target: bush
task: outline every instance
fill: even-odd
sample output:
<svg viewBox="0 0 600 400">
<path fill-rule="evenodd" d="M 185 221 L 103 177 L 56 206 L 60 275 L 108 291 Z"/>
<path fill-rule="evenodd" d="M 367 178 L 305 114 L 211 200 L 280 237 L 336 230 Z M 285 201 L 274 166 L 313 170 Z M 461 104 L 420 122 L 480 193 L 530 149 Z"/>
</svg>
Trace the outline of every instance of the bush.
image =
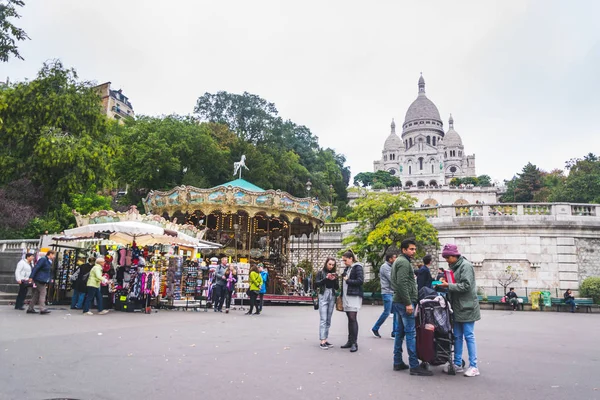
<svg viewBox="0 0 600 400">
<path fill-rule="evenodd" d="M 593 299 L 596 304 L 600 304 L 600 277 L 587 277 L 583 282 L 580 287 L 580 295 L 583 297 L 593 298 Z"/>
<path fill-rule="evenodd" d="M 365 282 L 363 288 L 364 292 L 381 292 L 380 279 L 372 279 L 371 281 Z"/>
</svg>

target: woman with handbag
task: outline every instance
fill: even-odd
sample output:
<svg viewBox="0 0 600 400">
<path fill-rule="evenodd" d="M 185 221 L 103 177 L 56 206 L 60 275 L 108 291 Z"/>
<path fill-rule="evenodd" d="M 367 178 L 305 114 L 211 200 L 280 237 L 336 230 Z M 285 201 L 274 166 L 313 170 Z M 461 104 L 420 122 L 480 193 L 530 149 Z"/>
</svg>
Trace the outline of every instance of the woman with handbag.
<svg viewBox="0 0 600 400">
<path fill-rule="evenodd" d="M 358 335 L 358 327 L 357 314 L 361 307 L 363 294 L 364 272 L 363 266 L 358 262 L 354 253 L 351 249 L 343 254 L 342 258 L 345 268 L 342 275 L 343 281 L 342 293 L 343 309 L 347 316 L 348 320 L 348 342 L 340 348 L 350 348 L 350 352 L 356 352 L 358 349 L 357 341 Z"/>
<path fill-rule="evenodd" d="M 336 268 L 336 262 L 334 258 L 328 257 L 325 262 L 323 269 L 318 272 L 316 279 L 316 284 L 319 292 L 318 299 L 318 306 L 320 317 L 320 327 L 319 331 L 320 341 L 320 348 L 326 350 L 334 346 L 328 342 L 329 329 L 331 325 L 331 320 L 333 312 L 335 306 L 336 292 L 339 288 L 339 283 Z"/>
<path fill-rule="evenodd" d="M 249 281 L 249 285 L 248 294 L 250 298 L 250 306 L 249 311 L 244 315 L 251 315 L 254 308 L 256 305 L 256 310 L 255 315 L 259 315 L 260 312 L 256 303 L 260 288 L 262 285 L 262 279 L 258 270 L 257 265 L 253 263 L 250 268 Z"/>
<path fill-rule="evenodd" d="M 79 267 L 77 271 L 73 275 L 77 274 L 77 278 L 73 281 L 72 285 L 73 289 L 73 294 L 72 298 L 71 309 L 83 309 L 83 307 L 87 292 L 87 281 L 91 270 L 96 260 L 94 257 L 90 257 L 87 262 Z"/>
</svg>

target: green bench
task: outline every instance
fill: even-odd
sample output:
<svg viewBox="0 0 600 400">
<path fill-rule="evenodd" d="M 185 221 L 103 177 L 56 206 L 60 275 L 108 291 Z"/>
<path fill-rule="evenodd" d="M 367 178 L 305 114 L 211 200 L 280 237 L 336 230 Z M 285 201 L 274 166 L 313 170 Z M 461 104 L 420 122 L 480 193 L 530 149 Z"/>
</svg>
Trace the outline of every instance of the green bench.
<svg viewBox="0 0 600 400">
<path fill-rule="evenodd" d="M 512 307 L 510 303 L 508 302 L 502 302 L 501 299 L 505 296 L 488 296 L 487 299 L 487 304 L 491 304 L 494 311 L 496 305 L 503 305 L 507 306 Z M 522 299 L 522 302 L 518 304 L 523 312 L 524 309 L 525 304 L 528 304 L 528 299 L 529 298 L 520 296 L 519 299 Z M 478 298 L 480 302 L 484 302 L 485 303 L 483 300 L 483 296 L 478 296 Z"/>
<path fill-rule="evenodd" d="M 377 304 L 383 301 L 381 292 L 364 292 L 363 295 L 363 300 L 371 301 L 373 303 Z"/>
<path fill-rule="evenodd" d="M 592 312 L 592 308 L 598 308 L 598 305 L 594 304 L 593 299 L 589 298 L 575 298 L 575 302 L 576 306 L 586 309 L 586 312 Z M 570 309 L 571 305 L 565 304 L 564 298 L 552 298 L 551 300 L 552 306 L 556 306 L 556 311 L 559 312 L 562 307 L 566 307 Z"/>
</svg>

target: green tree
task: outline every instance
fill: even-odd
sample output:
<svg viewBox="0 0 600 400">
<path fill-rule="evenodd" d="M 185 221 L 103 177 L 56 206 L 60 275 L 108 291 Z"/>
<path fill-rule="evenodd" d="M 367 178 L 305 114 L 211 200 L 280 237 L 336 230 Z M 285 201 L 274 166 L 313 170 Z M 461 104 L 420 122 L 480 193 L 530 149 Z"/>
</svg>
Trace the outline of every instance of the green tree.
<svg viewBox="0 0 600 400">
<path fill-rule="evenodd" d="M 488 175 L 481 175 L 475 179 L 477 179 L 477 185 L 483 187 L 488 187 L 492 186 L 492 181 L 490 176 Z"/>
<path fill-rule="evenodd" d="M 386 171 L 381 170 L 373 173 L 371 172 L 364 172 L 357 174 L 354 178 L 354 185 L 362 185 L 362 187 L 371 187 L 375 188 L 374 185 L 379 183 L 378 187 L 383 188 L 396 187 L 400 187 L 402 184 L 399 178 L 393 175 Z"/>
<path fill-rule="evenodd" d="M 230 129 L 238 134 L 241 139 L 255 143 L 262 142 L 272 129 L 277 119 L 278 112 L 274 104 L 267 101 L 256 95 L 245 92 L 241 95 L 231 94 L 225 91 L 221 91 L 215 94 L 206 93 L 198 99 L 194 111 L 202 121 L 226 124 Z"/>
<path fill-rule="evenodd" d="M 7 62 L 11 56 L 21 60 L 23 59 L 18 50 L 17 43 L 19 41 L 23 41 L 29 38 L 24 30 L 15 26 L 10 20 L 13 18 L 17 19 L 21 17 L 17 11 L 17 7 L 23 7 L 25 3 L 23 0 L 3 0 L 0 3 L 0 61 Z"/>
<path fill-rule="evenodd" d="M 500 200 L 503 202 L 529 202 L 533 201 L 535 196 L 542 188 L 542 182 L 543 172 L 538 169 L 538 167 L 530 163 L 528 163 L 523 169 L 521 173 L 514 177 L 509 181 L 505 181 L 507 188 L 507 190 Z"/>
<path fill-rule="evenodd" d="M 68 202 L 72 194 L 85 192 L 93 183 L 102 188 L 109 185 L 114 176 L 110 161 L 117 156 L 120 147 L 117 138 L 112 135 L 106 116 L 101 112 L 100 97 L 91 83 L 78 81 L 75 70 L 64 68 L 60 61 L 45 63 L 35 80 L 10 85 L 2 93 L 6 106 L 0 110 L 0 120 L 4 121 L 0 128 L 0 168 L 3 172 L 0 176 L 0 186 L 24 177 L 31 180 L 44 195 L 43 200 L 46 209 Z"/>
<path fill-rule="evenodd" d="M 582 159 L 572 159 L 566 163 L 566 167 L 569 171 L 569 174 L 562 185 L 557 185 L 555 189 L 550 197 L 551 201 L 573 202 L 580 203 L 600 203 L 600 159 L 591 152 Z"/>
<path fill-rule="evenodd" d="M 368 261 L 373 266 L 373 270 L 377 274 L 386 252 L 391 248 L 399 249 L 402 241 L 408 238 L 414 238 L 417 243 L 418 255 L 422 256 L 426 245 L 439 245 L 437 231 L 422 214 L 409 210 L 414 207 L 417 200 L 405 193 L 394 194 L 384 193 L 371 193 L 358 199 L 349 218 L 359 221 L 359 225 L 344 242 L 345 245 L 350 245 L 359 257 Z"/>
</svg>

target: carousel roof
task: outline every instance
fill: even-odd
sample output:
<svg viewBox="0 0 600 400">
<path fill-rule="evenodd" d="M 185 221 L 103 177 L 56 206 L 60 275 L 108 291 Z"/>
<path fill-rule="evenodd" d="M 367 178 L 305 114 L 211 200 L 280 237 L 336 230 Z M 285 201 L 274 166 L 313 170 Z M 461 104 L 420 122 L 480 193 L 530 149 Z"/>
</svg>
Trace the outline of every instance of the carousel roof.
<svg viewBox="0 0 600 400">
<path fill-rule="evenodd" d="M 228 182 L 224 184 L 222 184 L 212 188 L 213 189 L 215 189 L 219 187 L 226 187 L 231 186 L 235 188 L 240 188 L 249 191 L 260 192 L 264 192 L 265 190 L 245 180 L 240 178 L 233 181 Z"/>
<path fill-rule="evenodd" d="M 230 182 L 207 189 L 202 189 L 191 186 L 180 186 L 167 191 L 151 191 L 143 201 L 146 212 L 158 215 L 169 215 L 173 217 L 176 213 L 191 214 L 198 211 L 206 215 L 217 212 L 224 213 L 236 213 L 241 210 L 251 216 L 263 214 L 269 217 L 274 216 L 282 216 L 292 223 L 296 219 L 303 223 L 308 223 L 315 227 L 331 220 L 331 211 L 329 207 L 322 206 L 318 200 L 313 198 L 298 198 L 280 190 L 265 190 L 240 178 Z"/>
</svg>

